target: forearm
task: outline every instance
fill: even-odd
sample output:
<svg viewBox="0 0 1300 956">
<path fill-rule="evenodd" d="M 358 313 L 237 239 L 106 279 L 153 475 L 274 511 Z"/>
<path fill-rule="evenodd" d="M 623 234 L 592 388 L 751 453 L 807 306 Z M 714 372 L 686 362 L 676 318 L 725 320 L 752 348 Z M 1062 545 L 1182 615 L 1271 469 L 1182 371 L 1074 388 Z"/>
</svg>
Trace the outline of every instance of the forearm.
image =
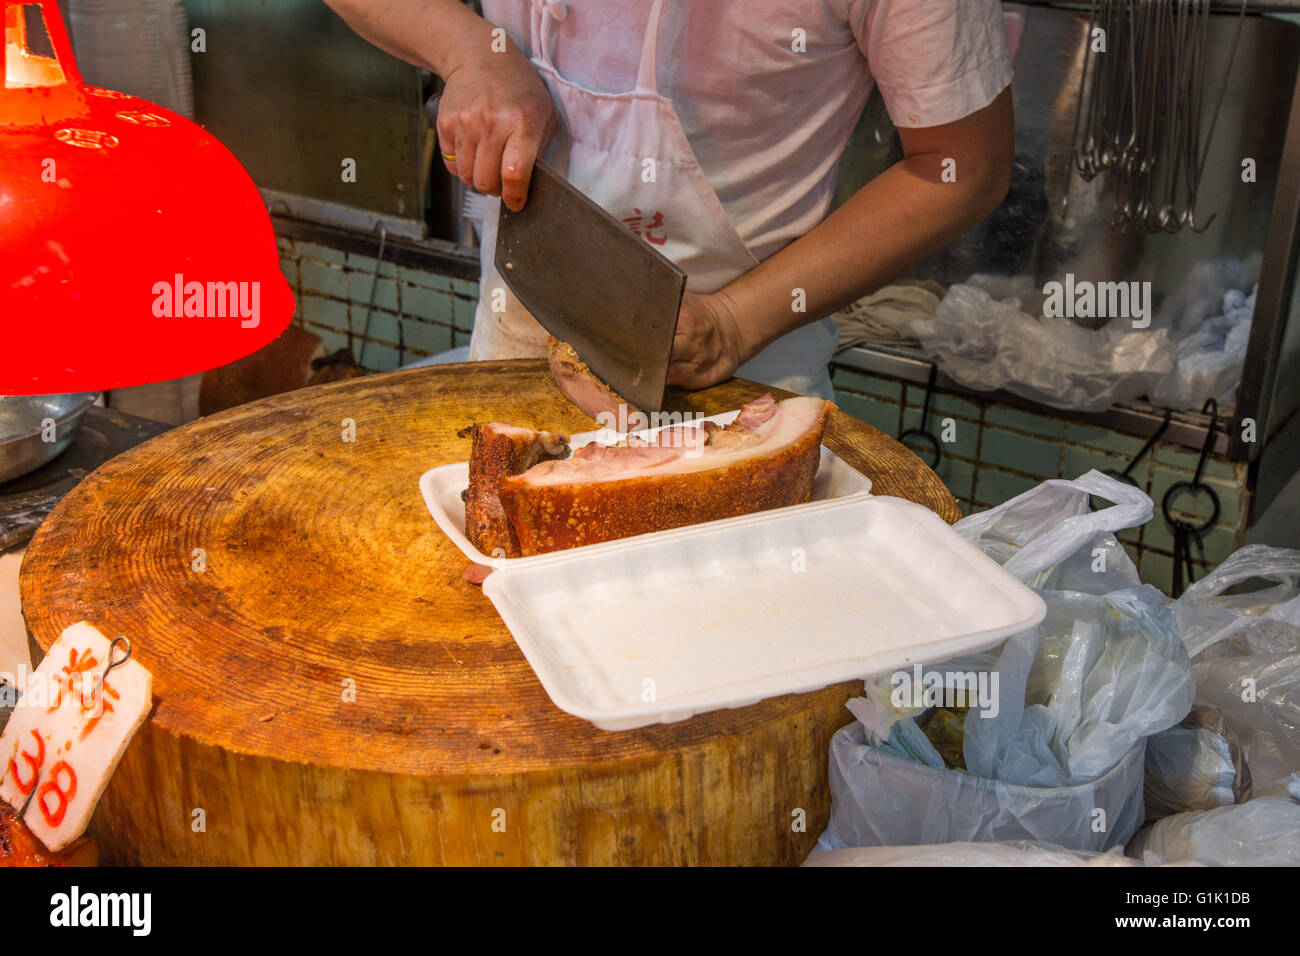
<svg viewBox="0 0 1300 956">
<path fill-rule="evenodd" d="M 787 332 L 839 309 L 887 283 L 950 242 L 993 211 L 1007 193 L 1014 156 L 1014 120 L 1010 89 L 1006 89 L 985 108 L 947 126 L 899 130 L 907 157 L 871 181 L 818 226 L 709 298 L 735 325 L 744 361 Z"/>
<path fill-rule="evenodd" d="M 467 53 L 488 51 L 491 43 L 493 26 L 475 14 L 459 0 L 324 0 L 357 33 L 374 45 L 403 60 L 431 71 L 445 79 L 460 65 Z"/>
<path fill-rule="evenodd" d="M 940 157 L 926 154 L 906 158 L 869 182 L 819 225 L 716 293 L 740 329 L 746 361 L 778 337 L 804 324 L 830 314 L 882 286 L 962 234 L 994 209 L 1006 189 L 999 192 L 992 176 L 976 176 L 950 184 L 939 180 Z M 803 311 L 795 311 L 797 290 L 802 290 Z"/>
</svg>

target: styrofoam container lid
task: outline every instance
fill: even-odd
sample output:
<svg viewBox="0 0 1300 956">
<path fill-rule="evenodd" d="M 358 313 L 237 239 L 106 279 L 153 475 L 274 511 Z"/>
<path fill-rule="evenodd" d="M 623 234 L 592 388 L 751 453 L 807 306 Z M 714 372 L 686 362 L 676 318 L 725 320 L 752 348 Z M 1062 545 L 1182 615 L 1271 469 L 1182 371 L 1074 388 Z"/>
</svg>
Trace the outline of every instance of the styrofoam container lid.
<svg viewBox="0 0 1300 956">
<path fill-rule="evenodd" d="M 684 719 L 709 710 L 745 706 L 772 696 L 811 691 L 825 686 L 983 650 L 1043 620 L 1044 601 L 923 506 L 897 498 L 854 495 L 511 561 L 482 585 L 556 706 L 605 730 L 621 730 Z"/>
</svg>

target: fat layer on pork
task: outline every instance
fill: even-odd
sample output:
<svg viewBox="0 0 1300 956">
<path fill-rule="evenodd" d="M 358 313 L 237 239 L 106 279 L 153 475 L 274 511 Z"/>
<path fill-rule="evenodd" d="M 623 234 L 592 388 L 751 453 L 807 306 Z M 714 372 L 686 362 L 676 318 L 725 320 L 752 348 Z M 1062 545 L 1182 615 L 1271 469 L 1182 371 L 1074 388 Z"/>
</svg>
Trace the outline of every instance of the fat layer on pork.
<svg viewBox="0 0 1300 956">
<path fill-rule="evenodd" d="M 539 463 L 526 471 L 500 480 L 499 499 L 521 554 L 536 554 L 809 501 L 817 469 L 822 433 L 833 405 L 819 398 L 801 397 L 777 402 L 769 394 L 743 408 L 735 422 L 725 428 L 680 426 L 649 440 L 634 437 L 618 446 L 584 445 L 567 458 Z M 678 429 L 695 430 L 694 439 Z"/>
</svg>

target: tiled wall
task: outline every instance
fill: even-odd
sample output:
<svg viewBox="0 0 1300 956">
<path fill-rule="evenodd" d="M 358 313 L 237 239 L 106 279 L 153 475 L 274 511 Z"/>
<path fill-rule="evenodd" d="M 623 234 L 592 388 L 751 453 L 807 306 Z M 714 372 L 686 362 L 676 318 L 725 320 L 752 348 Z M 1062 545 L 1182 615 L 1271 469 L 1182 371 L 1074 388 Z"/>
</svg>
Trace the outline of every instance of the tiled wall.
<svg viewBox="0 0 1300 956">
<path fill-rule="evenodd" d="M 364 366 L 373 371 L 389 371 L 406 363 L 468 344 L 478 292 L 476 282 L 382 262 L 370 318 L 369 335 L 362 354 L 362 334 L 374 279 L 375 259 L 281 236 L 277 241 L 283 270 L 297 301 L 295 321 L 321 338 L 327 353 L 347 346 Z"/>
<path fill-rule="evenodd" d="M 1112 430 L 935 390 L 927 429 L 940 437 L 945 417 L 952 420 L 951 442 L 941 445 L 943 454 L 937 471 L 968 514 L 1000 503 L 1035 486 L 1048 477 L 1075 477 L 1091 469 L 1123 471 L 1146 440 Z M 1160 511 L 1160 503 L 1171 484 L 1192 479 L 1199 455 L 1181 446 L 1160 442 L 1129 474 L 1155 500 L 1156 516 L 1144 525 L 1119 535 L 1139 567 L 1143 580 L 1169 592 L 1173 577 L 1173 535 Z M 920 425 L 924 387 L 836 366 L 833 379 L 840 408 L 893 436 Z M 1193 575 L 1201 577 L 1244 543 L 1249 507 L 1245 464 L 1208 456 L 1202 482 L 1214 488 L 1221 504 L 1218 523 L 1204 535 L 1204 561 L 1197 552 Z M 1211 513 L 1207 497 L 1180 497 L 1171 502 L 1175 516 L 1199 525 Z M 929 453 L 922 445 L 915 446 L 923 458 Z"/>
</svg>

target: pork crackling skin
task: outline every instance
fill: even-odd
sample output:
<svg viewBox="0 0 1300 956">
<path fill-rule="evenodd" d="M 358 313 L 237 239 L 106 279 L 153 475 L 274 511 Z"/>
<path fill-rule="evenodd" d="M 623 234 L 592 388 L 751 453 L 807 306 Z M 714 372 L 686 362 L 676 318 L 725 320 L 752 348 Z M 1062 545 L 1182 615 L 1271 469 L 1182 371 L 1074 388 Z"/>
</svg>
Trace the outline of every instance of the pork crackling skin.
<svg viewBox="0 0 1300 956">
<path fill-rule="evenodd" d="M 613 447 L 592 443 L 575 450 L 571 457 L 541 462 L 500 480 L 497 497 L 521 556 L 534 555 L 810 501 L 819 461 L 821 438 L 833 404 L 817 397 L 798 397 L 776 402 L 770 394 L 744 406 L 736 421 L 722 429 L 707 423 L 703 429 L 676 427 L 649 442 L 633 439 Z"/>
<path fill-rule="evenodd" d="M 464 495 L 466 536 L 479 551 L 492 557 L 502 558 L 519 557 L 521 552 L 498 497 L 501 482 L 509 476 L 523 473 L 538 463 L 568 455 L 569 447 L 566 435 L 493 422 L 473 425 L 468 429 L 472 442 L 469 466 L 469 483 Z M 468 574 L 465 579 L 481 584 L 481 577 L 476 581 Z"/>
</svg>

